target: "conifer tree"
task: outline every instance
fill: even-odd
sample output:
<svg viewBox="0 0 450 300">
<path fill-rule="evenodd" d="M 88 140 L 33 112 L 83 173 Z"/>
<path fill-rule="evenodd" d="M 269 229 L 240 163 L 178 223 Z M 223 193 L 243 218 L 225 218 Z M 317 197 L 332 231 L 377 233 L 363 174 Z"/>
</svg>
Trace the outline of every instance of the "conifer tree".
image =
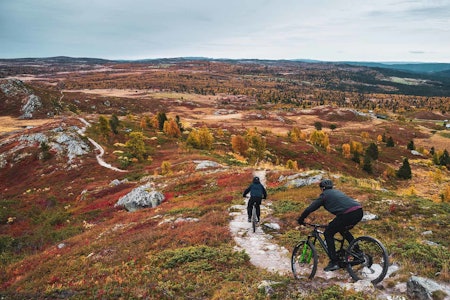
<svg viewBox="0 0 450 300">
<path fill-rule="evenodd" d="M 386 147 L 393 147 L 395 146 L 392 136 L 391 136 L 387 139 L 386 143 Z"/>
<path fill-rule="evenodd" d="M 439 158 L 439 165 L 445 166 L 450 164 L 450 159 L 448 151 L 445 149 L 443 153 Z"/>
<path fill-rule="evenodd" d="M 118 127 L 120 122 L 117 116 L 118 115 L 112 114 L 112 116 L 110 120 L 109 121 L 109 125 L 111 129 L 111 130 L 114 134 L 118 134 Z"/>
<path fill-rule="evenodd" d="M 158 112 L 157 116 L 158 124 L 158 129 L 162 131 L 164 127 L 164 124 L 168 119 L 165 113 L 163 112 Z"/>
<path fill-rule="evenodd" d="M 357 163 L 359 164 L 360 162 L 360 156 L 359 152 L 355 151 L 354 153 L 353 151 L 353 155 L 352 160 Z"/>
<path fill-rule="evenodd" d="M 180 118 L 177 114 L 175 119 L 181 133 L 182 131 L 183 133 L 184 129 L 183 126 L 180 120 Z"/>
<path fill-rule="evenodd" d="M 410 179 L 412 178 L 412 174 L 409 162 L 407 158 L 404 158 L 402 166 L 399 169 L 396 174 L 398 178 L 403 179 Z"/>
<path fill-rule="evenodd" d="M 366 150 L 366 156 L 368 156 L 372 159 L 370 160 L 377 160 L 379 155 L 378 148 L 376 144 L 375 143 L 371 143 Z"/>
<path fill-rule="evenodd" d="M 367 151 L 364 157 L 363 164 L 363 170 L 370 174 L 371 174 L 373 170 L 372 169 L 372 160 L 369 154 L 368 155 Z"/>
</svg>

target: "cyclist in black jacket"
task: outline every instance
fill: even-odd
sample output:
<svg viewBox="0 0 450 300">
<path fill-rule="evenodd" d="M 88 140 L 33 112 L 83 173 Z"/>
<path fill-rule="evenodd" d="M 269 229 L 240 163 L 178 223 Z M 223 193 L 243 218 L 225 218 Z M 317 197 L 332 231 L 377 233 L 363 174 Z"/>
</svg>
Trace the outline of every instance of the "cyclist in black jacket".
<svg viewBox="0 0 450 300">
<path fill-rule="evenodd" d="M 361 221 L 363 214 L 362 205 L 342 192 L 333 188 L 332 180 L 326 179 L 320 182 L 319 186 L 322 191 L 319 197 L 310 204 L 303 212 L 300 216 L 297 221 L 300 225 L 304 224 L 304 221 L 307 216 L 322 206 L 328 211 L 336 216 L 328 225 L 324 232 L 325 238 L 329 252 L 330 263 L 323 269 L 326 271 L 333 271 L 339 269 L 338 260 L 335 249 L 334 236 L 337 232 L 341 233 L 346 240 L 350 243 L 354 238 L 352 234 L 348 230 L 349 226 L 354 226 Z"/>
<path fill-rule="evenodd" d="M 261 185 L 260 179 L 259 177 L 255 177 L 254 176 L 253 181 L 250 185 L 243 193 L 243 197 L 246 197 L 247 194 L 250 193 L 250 198 L 247 205 L 248 222 L 251 222 L 252 207 L 255 202 L 258 223 L 260 219 L 260 207 L 262 199 L 266 199 L 267 198 L 267 194 L 266 190 L 262 184 Z"/>
</svg>

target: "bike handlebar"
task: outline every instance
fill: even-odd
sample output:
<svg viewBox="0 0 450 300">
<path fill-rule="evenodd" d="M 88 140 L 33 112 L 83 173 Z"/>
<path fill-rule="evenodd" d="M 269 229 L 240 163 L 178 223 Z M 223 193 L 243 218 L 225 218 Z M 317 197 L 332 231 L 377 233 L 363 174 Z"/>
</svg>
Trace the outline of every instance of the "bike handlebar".
<svg viewBox="0 0 450 300">
<path fill-rule="evenodd" d="M 317 224 L 304 222 L 303 224 L 311 227 L 318 228 L 326 228 L 329 226 L 327 225 Z"/>
</svg>

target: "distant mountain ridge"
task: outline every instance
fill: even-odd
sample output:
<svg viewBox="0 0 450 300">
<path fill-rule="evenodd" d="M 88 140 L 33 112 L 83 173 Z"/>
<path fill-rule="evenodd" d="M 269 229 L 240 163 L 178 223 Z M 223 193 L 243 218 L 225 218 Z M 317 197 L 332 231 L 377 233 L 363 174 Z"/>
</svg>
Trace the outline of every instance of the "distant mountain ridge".
<svg viewBox="0 0 450 300">
<path fill-rule="evenodd" d="M 411 72 L 420 73 L 424 73 L 439 74 L 441 73 L 449 75 L 450 69 L 450 63 L 419 63 L 421 62 L 415 63 L 388 63 L 366 62 L 342 62 L 342 63 L 351 65 L 371 67 L 372 68 L 384 68 Z"/>
<path fill-rule="evenodd" d="M 366 62 L 348 61 L 336 62 L 305 59 L 276 60 L 264 59 L 237 59 L 194 57 L 181 57 L 126 60 L 112 60 L 96 58 L 58 56 L 45 58 L 30 58 L 0 59 L 0 79 L 24 73 L 31 74 L 41 74 L 43 68 L 52 72 L 75 71 L 87 70 L 95 66 L 111 64 L 179 64 L 195 62 L 217 62 L 240 65 L 251 68 L 255 66 L 271 66 L 270 70 L 282 73 L 286 70 L 301 69 L 311 73 L 312 79 L 318 74 L 327 79 L 322 83 L 329 89 L 366 93 L 371 92 L 378 93 L 382 92 L 424 96 L 450 96 L 450 63 L 433 63 L 375 62 Z M 265 72 L 262 68 L 259 72 Z"/>
<path fill-rule="evenodd" d="M 0 59 L 0 62 L 21 62 L 26 63 L 35 62 L 58 63 L 87 63 L 130 62 L 135 62 L 139 63 L 166 60 L 164 61 L 169 61 L 173 60 L 178 61 L 188 60 L 225 61 L 272 62 L 288 62 L 319 63 L 342 64 L 357 66 L 363 66 L 373 68 L 382 68 L 407 71 L 409 72 L 424 73 L 442 73 L 450 72 L 450 63 L 446 63 L 400 62 L 382 62 L 360 61 L 325 61 L 309 59 L 255 59 L 245 58 L 239 59 L 219 58 L 197 57 L 178 57 L 138 59 L 105 59 L 101 58 L 79 57 L 57 56 L 56 57 L 26 58 Z"/>
</svg>

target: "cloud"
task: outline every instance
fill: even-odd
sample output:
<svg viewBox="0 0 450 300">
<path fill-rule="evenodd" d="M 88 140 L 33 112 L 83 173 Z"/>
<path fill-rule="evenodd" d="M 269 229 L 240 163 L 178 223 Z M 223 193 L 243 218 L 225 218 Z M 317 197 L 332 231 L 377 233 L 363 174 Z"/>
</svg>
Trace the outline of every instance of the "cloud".
<svg viewBox="0 0 450 300">
<path fill-rule="evenodd" d="M 424 49 L 423 59 L 450 61 L 450 1 L 411 1 L 381 0 L 374 2 L 356 2 L 352 0 L 333 1 L 321 0 L 312 1 L 306 0 L 208 0 L 169 0 L 81 0 L 77 1 L 59 0 L 36 1 L 32 0 L 15 0 L 11 1 L 0 1 L 0 57 L 47 56 L 60 55 L 114 58 L 146 58 L 180 56 L 197 56 L 239 58 L 309 58 L 327 60 L 352 60 L 357 57 L 367 60 L 404 59 L 413 54 L 409 49 Z"/>
</svg>

